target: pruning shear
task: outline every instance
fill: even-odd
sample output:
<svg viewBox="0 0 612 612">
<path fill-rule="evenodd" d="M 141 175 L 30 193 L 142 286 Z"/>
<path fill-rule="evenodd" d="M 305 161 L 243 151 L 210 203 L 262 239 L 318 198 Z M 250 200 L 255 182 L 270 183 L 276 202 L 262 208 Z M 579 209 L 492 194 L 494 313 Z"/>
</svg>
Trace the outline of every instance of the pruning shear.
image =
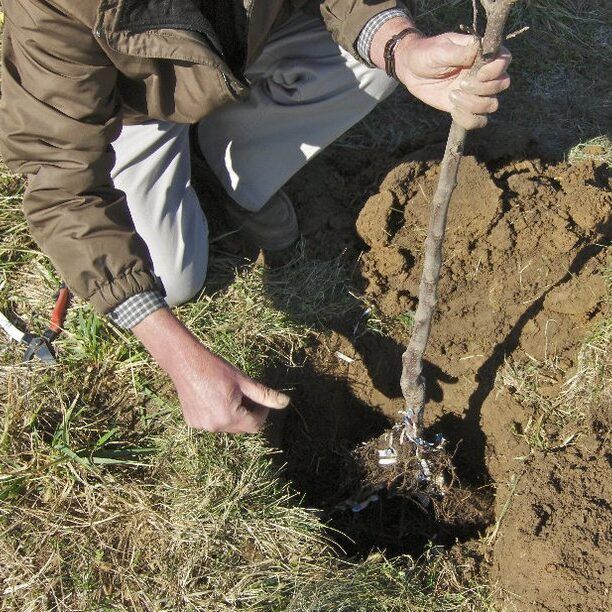
<svg viewBox="0 0 612 612">
<path fill-rule="evenodd" d="M 14 325 L 0 312 L 0 326 L 8 336 L 16 341 L 27 345 L 22 361 L 26 362 L 31 360 L 35 357 L 48 364 L 54 364 L 56 360 L 53 348 L 52 343 L 61 332 L 64 322 L 70 299 L 70 292 L 65 283 L 62 283 L 56 297 L 56 301 L 51 316 L 49 325 L 45 331 L 39 336 L 33 335 L 28 332 L 21 331 Z"/>
</svg>

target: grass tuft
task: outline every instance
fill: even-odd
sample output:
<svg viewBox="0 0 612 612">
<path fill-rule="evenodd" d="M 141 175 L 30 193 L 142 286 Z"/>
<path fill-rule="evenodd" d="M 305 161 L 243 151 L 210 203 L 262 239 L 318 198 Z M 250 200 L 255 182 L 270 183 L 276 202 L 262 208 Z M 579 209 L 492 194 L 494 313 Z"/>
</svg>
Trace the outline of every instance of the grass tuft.
<svg viewBox="0 0 612 612">
<path fill-rule="evenodd" d="M 569 163 L 574 164 L 586 161 L 592 161 L 598 163 L 603 163 L 612 167 L 612 142 L 608 136 L 599 136 L 590 139 L 571 148 L 568 154 L 568 159 Z"/>
<path fill-rule="evenodd" d="M 445 556 L 430 552 L 417 564 L 409 557 L 398 558 L 392 562 L 377 554 L 364 563 L 356 564 L 345 563 L 330 573 L 321 575 L 301 586 L 287 608 L 287 612 L 342 612 L 368 611 L 393 612 L 399 611 L 422 612 L 484 611 L 493 609 L 490 590 L 477 585 L 460 586 L 454 569 Z"/>
<path fill-rule="evenodd" d="M 531 357 L 524 362 L 507 360 L 500 376 L 501 383 L 513 393 L 521 403 L 530 409 L 531 413 L 525 425 L 517 425 L 517 434 L 523 437 L 532 448 L 546 451 L 553 450 L 566 446 L 574 441 L 585 426 L 587 418 L 594 407 L 611 405 L 612 400 L 612 320 L 609 309 L 612 298 L 612 266 L 608 265 L 602 272 L 608 288 L 607 312 L 595 324 L 585 339 L 577 355 L 575 370 L 568 378 L 552 358 L 542 363 Z"/>
</svg>

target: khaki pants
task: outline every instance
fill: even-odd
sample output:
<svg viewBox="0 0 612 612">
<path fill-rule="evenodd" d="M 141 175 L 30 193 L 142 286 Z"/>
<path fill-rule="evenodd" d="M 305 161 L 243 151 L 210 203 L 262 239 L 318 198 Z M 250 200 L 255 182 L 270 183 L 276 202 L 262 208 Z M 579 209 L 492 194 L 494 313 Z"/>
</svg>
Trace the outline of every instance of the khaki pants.
<svg viewBox="0 0 612 612">
<path fill-rule="evenodd" d="M 252 211 L 258 211 L 277 190 L 312 158 L 367 114 L 394 89 L 396 83 L 379 70 L 372 69 L 357 61 L 335 43 L 320 21 L 300 14 L 273 33 L 261 56 L 245 74 L 252 84 L 251 96 L 247 101 L 228 105 L 207 116 L 198 126 L 199 143 L 207 161 L 229 194 L 243 207 Z M 169 305 L 180 304 L 194 296 L 204 284 L 208 254 L 208 226 L 197 197 L 190 183 L 189 126 L 152 121 L 142 125 L 125 126 L 115 143 L 116 161 L 112 174 L 116 186 L 124 191 L 136 229 L 148 245 L 156 273 L 164 284 Z"/>
</svg>

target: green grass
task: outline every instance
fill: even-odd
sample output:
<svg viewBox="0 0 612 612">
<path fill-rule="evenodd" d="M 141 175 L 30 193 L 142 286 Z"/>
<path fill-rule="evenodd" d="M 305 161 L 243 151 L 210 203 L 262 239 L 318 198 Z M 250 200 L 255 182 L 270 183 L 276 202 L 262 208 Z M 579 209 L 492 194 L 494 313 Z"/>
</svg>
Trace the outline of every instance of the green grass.
<svg viewBox="0 0 612 612">
<path fill-rule="evenodd" d="M 10 271 L 18 270 L 22 263 L 38 257 L 35 246 L 29 236 L 27 224 L 21 211 L 21 204 L 24 187 L 24 181 L 9 172 L 5 165 L 0 163 L 0 222 L 3 231 L 0 237 L 0 260 L 2 264 L 0 271 L 0 290 L 3 295 L 6 291 L 7 276 Z"/>
</svg>

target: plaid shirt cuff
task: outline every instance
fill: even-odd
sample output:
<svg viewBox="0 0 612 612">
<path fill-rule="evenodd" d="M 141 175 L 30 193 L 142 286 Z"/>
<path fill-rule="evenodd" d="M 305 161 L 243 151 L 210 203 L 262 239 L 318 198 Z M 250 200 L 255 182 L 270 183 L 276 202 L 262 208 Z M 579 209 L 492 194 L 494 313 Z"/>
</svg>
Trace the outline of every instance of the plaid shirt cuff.
<svg viewBox="0 0 612 612">
<path fill-rule="evenodd" d="M 410 17 L 410 13 L 405 9 L 388 9 L 376 15 L 369 20 L 363 28 L 359 35 L 356 47 L 358 52 L 361 57 L 370 67 L 374 67 L 371 61 L 370 55 L 370 51 L 373 38 L 376 33 L 383 24 L 389 20 L 398 17 Z"/>
<path fill-rule="evenodd" d="M 131 329 L 149 315 L 161 308 L 169 308 L 161 293 L 157 291 L 147 291 L 132 296 L 127 299 L 109 313 L 110 319 L 120 327 L 127 329 Z"/>
</svg>

